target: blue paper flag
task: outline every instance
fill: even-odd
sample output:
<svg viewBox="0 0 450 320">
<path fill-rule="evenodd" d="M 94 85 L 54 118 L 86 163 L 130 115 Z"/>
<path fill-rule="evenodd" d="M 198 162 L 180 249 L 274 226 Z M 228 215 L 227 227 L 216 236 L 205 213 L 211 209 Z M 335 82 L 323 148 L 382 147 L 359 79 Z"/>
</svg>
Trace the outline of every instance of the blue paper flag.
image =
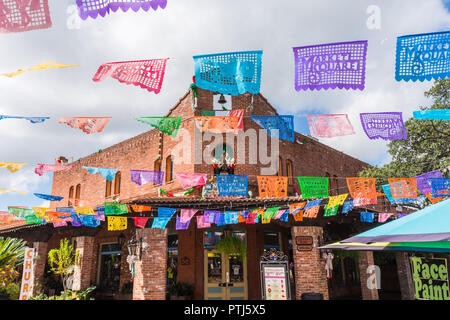
<svg viewBox="0 0 450 320">
<path fill-rule="evenodd" d="M 240 211 L 225 211 L 225 224 L 238 224 L 239 212 Z"/>
<path fill-rule="evenodd" d="M 176 208 L 158 207 L 158 217 L 161 218 L 166 218 L 170 220 L 176 211 L 177 210 Z"/>
<path fill-rule="evenodd" d="M 216 175 L 217 180 L 217 184 L 219 195 L 224 196 L 247 196 L 248 192 L 248 175 L 240 175 L 222 174 L 220 175 Z"/>
<path fill-rule="evenodd" d="M 395 77 L 397 81 L 405 80 L 420 81 L 443 78 L 442 79 L 449 77 L 450 72 L 449 45 L 450 39 L 450 31 L 443 32 L 419 34 L 397 37 L 396 60 L 396 68 Z"/>
<path fill-rule="evenodd" d="M 281 216 L 279 220 L 284 222 L 288 222 L 289 214 L 289 210 L 286 209 L 284 213 Z"/>
<path fill-rule="evenodd" d="M 49 195 L 44 194 L 34 193 L 35 196 L 42 199 L 50 201 L 61 201 L 65 197 Z"/>
<path fill-rule="evenodd" d="M 41 123 L 48 119 L 51 119 L 48 117 L 30 117 L 14 116 L 0 115 L 0 120 L 2 119 L 11 118 L 20 119 L 24 119 L 29 121 L 34 124 L 35 123 Z"/>
<path fill-rule="evenodd" d="M 392 204 L 410 203 L 414 203 L 416 199 L 412 198 L 399 198 L 395 199 L 393 198 L 391 189 L 389 184 L 386 184 L 381 186 L 386 196 L 391 203 Z"/>
<path fill-rule="evenodd" d="M 226 224 L 225 218 L 225 214 L 222 212 L 221 212 L 215 216 L 215 222 L 217 226 L 221 226 Z"/>
<path fill-rule="evenodd" d="M 83 224 L 78 216 L 78 215 L 73 207 L 57 207 L 56 210 L 56 212 L 66 213 L 70 213 L 70 217 L 72 220 L 71 222 L 72 226 L 80 226 Z M 58 217 L 61 218 L 70 218 L 68 217 Z"/>
<path fill-rule="evenodd" d="M 308 202 L 305 206 L 303 210 L 307 210 L 307 209 L 312 207 L 319 206 L 323 199 L 318 199 L 309 201 Z"/>
<path fill-rule="evenodd" d="M 450 178 L 430 178 L 429 180 L 431 185 L 432 193 L 432 198 L 443 197 L 447 198 L 450 197 Z"/>
<path fill-rule="evenodd" d="M 354 200 L 349 200 L 344 202 L 342 210 L 342 214 L 346 214 L 351 210 L 352 210 L 354 206 L 353 201 Z"/>
<path fill-rule="evenodd" d="M 360 217 L 360 221 L 363 222 L 368 222 L 373 223 L 374 217 L 374 213 L 370 212 L 361 212 Z"/>
<path fill-rule="evenodd" d="M 105 207 L 103 206 L 98 206 L 96 207 L 97 215 L 105 215 Z"/>
<path fill-rule="evenodd" d="M 96 227 L 100 225 L 100 217 L 95 215 L 80 215 L 79 219 L 80 219 L 82 225 L 90 227 Z"/>
<path fill-rule="evenodd" d="M 261 71 L 262 51 L 248 51 L 244 52 L 235 52 L 194 56 L 195 74 L 196 85 L 200 88 L 224 94 L 229 94 L 234 96 L 248 92 L 255 94 L 260 93 Z"/>
<path fill-rule="evenodd" d="M 414 111 L 413 112 L 413 117 L 417 119 L 436 120 L 450 120 L 450 109 L 432 109 L 434 110 Z"/>
<path fill-rule="evenodd" d="M 153 220 L 153 222 L 151 228 L 155 228 L 164 229 L 169 221 L 170 221 L 170 218 L 165 218 L 155 217 Z"/>
<path fill-rule="evenodd" d="M 267 130 L 269 137 L 277 137 L 280 139 L 290 141 L 294 141 L 294 116 L 290 115 L 278 115 L 258 116 L 250 115 L 250 118 L 254 121 L 261 127 Z M 272 130 L 278 129 L 278 135 Z"/>
<path fill-rule="evenodd" d="M 92 174 L 96 174 L 97 173 L 101 175 L 103 177 L 112 182 L 115 176 L 118 171 L 118 169 L 106 168 L 88 167 L 84 166 L 82 168 L 86 169 L 87 170 Z"/>
</svg>

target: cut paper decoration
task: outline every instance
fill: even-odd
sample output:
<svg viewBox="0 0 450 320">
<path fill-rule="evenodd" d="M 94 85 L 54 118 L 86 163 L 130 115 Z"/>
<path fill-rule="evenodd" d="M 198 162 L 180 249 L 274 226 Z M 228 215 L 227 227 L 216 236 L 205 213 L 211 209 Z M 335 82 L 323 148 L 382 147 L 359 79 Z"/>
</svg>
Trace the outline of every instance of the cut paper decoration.
<svg viewBox="0 0 450 320">
<path fill-rule="evenodd" d="M 177 134 L 181 121 L 182 117 L 135 117 L 134 119 L 138 121 L 149 125 L 173 137 L 175 137 Z"/>
<path fill-rule="evenodd" d="M 25 217 L 25 220 L 26 224 L 40 224 L 44 223 L 44 220 L 41 218 L 39 218 L 35 216 L 29 216 Z"/>
<path fill-rule="evenodd" d="M 96 132 L 102 132 L 102 131 L 111 118 L 112 117 L 62 117 L 57 123 L 64 123 L 73 128 L 79 129 L 88 134 Z"/>
<path fill-rule="evenodd" d="M 303 214 L 303 218 L 317 218 L 317 216 L 319 212 L 320 206 L 316 206 L 306 209 L 306 207 Z"/>
<path fill-rule="evenodd" d="M 35 173 L 41 176 L 45 173 L 49 172 L 58 171 L 62 171 L 69 170 L 75 166 L 71 165 L 66 166 L 62 165 L 57 165 L 41 164 L 37 164 L 35 168 Z"/>
<path fill-rule="evenodd" d="M 293 49 L 295 60 L 295 88 L 297 91 L 310 89 L 311 90 L 330 89 L 355 89 L 363 90 L 365 86 L 365 71 L 366 57 L 368 41 L 364 41 L 342 42 L 299 47 L 294 47 Z"/>
<path fill-rule="evenodd" d="M 306 210 L 313 207 L 318 206 L 319 206 L 323 199 L 315 199 L 317 200 L 308 201 L 304 208 L 304 210 Z"/>
<path fill-rule="evenodd" d="M 7 225 L 11 224 L 15 222 L 23 221 L 23 219 L 19 218 L 16 217 L 10 214 L 9 212 L 5 211 L 1 211 L 0 214 L 0 226 L 1 224 L 5 224 Z"/>
<path fill-rule="evenodd" d="M 149 218 L 147 217 L 133 217 L 134 223 L 135 226 L 139 228 L 145 228 L 145 226 Z"/>
<path fill-rule="evenodd" d="M 280 216 L 279 221 L 286 222 L 288 222 L 289 214 L 289 210 L 284 210 L 283 214 Z"/>
<path fill-rule="evenodd" d="M 377 197 L 376 186 L 376 178 L 351 177 L 347 177 L 346 180 L 350 195 L 353 199 L 358 198 L 372 199 Z"/>
<path fill-rule="evenodd" d="M 397 219 L 399 219 L 408 215 L 409 214 L 399 214 L 401 213 L 397 214 Z"/>
<path fill-rule="evenodd" d="M 374 219 L 374 213 L 370 212 L 361 212 L 360 217 L 360 221 L 362 222 L 366 222 L 373 223 Z"/>
<path fill-rule="evenodd" d="M 278 210 L 276 214 L 273 218 L 274 219 L 281 219 L 281 218 L 285 212 L 288 212 L 289 214 L 289 210 L 285 209 L 281 209 L 283 210 Z"/>
<path fill-rule="evenodd" d="M 41 218 L 43 218 L 48 210 L 50 210 L 50 208 L 48 207 L 32 207 L 32 209 L 36 217 Z"/>
<path fill-rule="evenodd" d="M 301 189 L 302 198 L 315 198 L 328 197 L 328 187 L 329 179 L 326 177 L 298 177 L 298 181 Z"/>
<path fill-rule="evenodd" d="M 265 224 L 270 223 L 271 219 L 273 219 L 277 213 L 279 211 L 280 207 L 273 207 L 271 208 L 267 208 L 262 214 L 262 223 Z"/>
<path fill-rule="evenodd" d="M 378 222 L 383 223 L 388 220 L 392 215 L 393 217 L 393 214 L 391 213 L 379 213 L 378 216 Z"/>
<path fill-rule="evenodd" d="M 225 218 L 225 214 L 222 212 L 220 212 L 216 217 L 216 221 L 214 222 L 218 225 L 216 226 L 221 226 L 226 224 Z"/>
<path fill-rule="evenodd" d="M 205 210 L 204 212 L 203 219 L 205 222 L 210 223 L 216 223 L 216 215 L 217 217 L 220 213 L 220 211 L 214 210 Z"/>
<path fill-rule="evenodd" d="M 340 194 L 342 195 L 334 196 L 330 196 L 329 199 L 328 205 L 329 207 L 333 207 L 343 205 L 346 198 L 347 198 L 348 194 Z"/>
<path fill-rule="evenodd" d="M 12 173 L 14 173 L 21 169 L 27 163 L 22 163 L 4 162 L 0 162 L 0 167 L 3 167 L 10 171 Z"/>
<path fill-rule="evenodd" d="M 0 190 L 0 194 L 7 193 L 17 193 L 25 195 L 27 193 L 25 192 L 15 190 L 1 189 Z"/>
<path fill-rule="evenodd" d="M 417 197 L 417 183 L 415 178 L 388 178 L 388 180 L 392 195 L 392 198 L 396 199 L 403 198 L 409 198 L 416 199 Z"/>
<path fill-rule="evenodd" d="M 207 228 L 211 227 L 210 223 L 207 221 L 205 221 L 204 216 L 198 216 L 196 217 L 197 221 L 197 227 L 198 229 Z"/>
<path fill-rule="evenodd" d="M 441 197 L 446 198 L 450 197 L 450 178 L 431 178 L 430 181 L 431 186 L 432 190 L 432 198 Z"/>
<path fill-rule="evenodd" d="M 95 215 L 95 213 L 92 207 L 88 206 L 84 206 L 86 207 L 75 207 L 75 212 L 79 215 Z"/>
<path fill-rule="evenodd" d="M 396 62 L 395 79 L 398 81 L 405 80 L 420 81 L 436 79 L 440 78 L 444 79 L 448 77 L 450 73 L 450 61 L 448 55 L 449 51 L 450 31 L 402 36 L 397 38 L 396 55 Z"/>
<path fill-rule="evenodd" d="M 128 213 L 128 208 L 127 204 L 116 202 L 105 202 L 104 205 L 104 214 L 107 215 L 119 215 Z"/>
<path fill-rule="evenodd" d="M 148 183 L 155 183 L 159 185 L 162 185 L 164 176 L 164 172 L 162 171 L 158 171 L 136 170 L 130 170 L 131 176 L 131 181 L 139 185 L 142 185 Z"/>
<path fill-rule="evenodd" d="M 17 0 L 3 0 L 0 4 L 0 33 L 8 33 L 29 31 L 33 30 L 50 28 L 52 24 L 50 14 L 48 3 L 48 0 L 19 1 Z"/>
<path fill-rule="evenodd" d="M 197 186 L 201 185 L 205 185 L 207 181 L 207 174 L 201 173 L 189 173 L 175 172 L 175 177 L 177 178 L 181 185 L 183 189 L 190 189 Z"/>
<path fill-rule="evenodd" d="M 70 214 L 70 217 L 72 226 L 80 226 L 82 225 L 81 221 L 78 216 L 78 215 L 73 207 L 57 207 L 55 212 L 66 213 Z M 62 216 L 57 216 L 60 217 Z"/>
<path fill-rule="evenodd" d="M 126 230 L 127 228 L 127 219 L 126 217 L 108 216 L 107 219 L 107 230 L 110 231 L 117 231 Z"/>
<path fill-rule="evenodd" d="M 190 220 L 187 221 L 183 223 L 182 221 L 181 223 L 181 219 L 180 217 L 176 217 L 176 230 L 187 230 L 189 226 Z"/>
<path fill-rule="evenodd" d="M 384 140 L 388 140 L 407 139 L 407 132 L 403 122 L 402 116 L 402 112 L 382 112 L 380 113 L 361 113 L 360 116 L 362 126 L 367 136 L 371 139 L 376 139 L 380 138 Z"/>
<path fill-rule="evenodd" d="M 249 212 L 248 210 L 241 210 L 243 211 L 239 211 L 238 223 L 245 223 L 246 218 Z"/>
<path fill-rule="evenodd" d="M 389 184 L 384 184 L 386 185 L 382 185 L 382 188 L 386 197 L 387 197 L 391 204 L 411 203 L 414 203 L 416 199 L 410 198 L 400 198 L 394 199 L 392 196 L 392 194 L 391 189 Z"/>
<path fill-rule="evenodd" d="M 191 220 L 193 216 L 197 213 L 198 210 L 196 209 L 181 209 L 180 217 L 180 221 L 181 223 L 185 223 Z"/>
<path fill-rule="evenodd" d="M 311 135 L 311 136 L 319 138 L 331 138 L 341 136 L 353 135 L 355 132 L 353 127 L 348 118 L 348 114 L 324 114 L 322 115 L 307 115 L 307 119 Z"/>
<path fill-rule="evenodd" d="M 87 170 L 92 174 L 97 174 L 97 173 L 108 180 L 112 182 L 115 176 L 118 171 L 118 169 L 106 168 L 102 168 L 92 167 L 82 166 L 82 168 Z"/>
<path fill-rule="evenodd" d="M 259 191 L 259 198 L 270 198 L 275 197 L 273 198 L 287 197 L 287 193 L 288 177 L 278 176 L 257 176 L 257 179 Z"/>
<path fill-rule="evenodd" d="M 194 119 L 197 128 L 202 132 L 223 133 L 227 132 L 237 134 L 239 129 L 239 118 L 232 116 L 195 116 Z"/>
<path fill-rule="evenodd" d="M 306 204 L 306 202 L 301 202 L 297 203 L 289 204 L 289 210 L 290 214 L 294 215 L 296 214 L 304 208 Z M 278 206 L 278 208 L 277 211 L 279 208 Z"/>
<path fill-rule="evenodd" d="M 67 222 L 65 221 L 61 222 L 54 222 L 53 225 L 54 228 L 68 226 Z"/>
<path fill-rule="evenodd" d="M 82 215 L 79 217 L 82 224 L 82 225 L 90 227 L 96 227 L 100 225 L 100 217 L 95 215 Z"/>
<path fill-rule="evenodd" d="M 219 195 L 224 196 L 247 196 L 248 192 L 248 177 L 249 176 L 245 175 L 218 174 L 220 175 L 216 175 L 218 191 L 219 191 Z"/>
<path fill-rule="evenodd" d="M 329 204 L 327 204 L 325 208 L 324 217 L 334 216 L 337 215 L 338 207 L 340 206 L 332 206 Z"/>
<path fill-rule="evenodd" d="M 23 207 L 8 207 L 8 213 L 16 217 L 17 218 L 26 218 L 30 216 L 35 216 L 34 210 L 29 208 Z"/>
<path fill-rule="evenodd" d="M 22 119 L 30 121 L 30 123 L 34 124 L 37 123 L 41 123 L 48 119 L 50 119 L 50 117 L 30 117 L 16 116 L 0 115 L 0 120 L 3 119 Z"/>
<path fill-rule="evenodd" d="M 95 19 L 99 15 L 103 17 L 111 11 L 116 12 L 120 8 L 123 12 L 127 12 L 130 8 L 136 12 L 141 9 L 147 12 L 151 7 L 153 10 L 157 10 L 159 6 L 163 10 L 167 4 L 167 0 L 75 0 L 78 6 L 81 19 L 85 20 L 89 17 Z"/>
<path fill-rule="evenodd" d="M 93 78 L 93 82 L 98 82 L 110 77 L 128 85 L 132 84 L 132 85 L 140 87 L 156 94 L 160 92 L 162 86 L 166 65 L 168 58 L 164 59 L 157 59 L 133 61 L 115 62 L 102 64 L 97 71 Z"/>
<path fill-rule="evenodd" d="M 64 197 L 58 196 L 48 195 L 44 194 L 34 193 L 35 196 L 42 199 L 50 201 L 60 201 L 64 199 Z"/>
<path fill-rule="evenodd" d="M 47 69 L 63 68 L 72 67 L 79 67 L 79 65 L 64 65 L 57 62 L 52 61 L 50 62 L 46 62 L 35 66 L 31 68 L 23 70 L 21 69 L 17 70 L 19 71 L 8 73 L 4 73 L 0 74 L 0 76 L 5 76 L 10 78 L 21 74 L 25 72 L 32 71 L 42 70 Z"/>
<path fill-rule="evenodd" d="M 239 211 L 225 211 L 224 215 L 225 223 L 226 224 L 238 224 L 239 216 Z"/>
<path fill-rule="evenodd" d="M 417 111 L 413 111 L 413 117 L 417 119 L 432 120 L 446 120 L 446 121 L 450 120 L 450 109 L 432 109 L 434 110 Z"/>
<path fill-rule="evenodd" d="M 432 192 L 428 193 L 427 192 L 426 196 L 431 203 L 434 204 L 443 200 L 443 197 L 437 197 L 433 198 L 432 196 Z"/>
<path fill-rule="evenodd" d="M 346 214 L 351 210 L 352 210 L 354 206 L 353 201 L 354 200 L 349 200 L 344 202 L 342 210 L 342 214 Z"/>
<path fill-rule="evenodd" d="M 201 112 L 201 116 L 230 116 L 237 117 L 238 119 L 238 124 L 237 128 L 240 130 L 244 130 L 244 109 L 225 110 L 221 111 L 213 110 L 203 110 L 202 108 Z"/>
<path fill-rule="evenodd" d="M 364 206 L 366 205 L 377 204 L 378 202 L 377 197 L 373 197 L 375 198 L 355 198 L 353 199 L 354 207 Z"/>
<path fill-rule="evenodd" d="M 129 210 L 128 210 L 129 212 L 138 213 L 147 212 L 151 212 L 152 208 L 151 206 L 141 205 L 127 205 Z"/>
<path fill-rule="evenodd" d="M 175 213 L 177 209 L 176 208 L 158 207 L 158 217 L 161 218 L 166 218 L 170 220 Z"/>
<path fill-rule="evenodd" d="M 254 121 L 261 127 L 267 130 L 269 137 L 277 137 L 282 140 L 294 141 L 294 116 L 290 115 L 272 115 L 258 116 L 250 115 L 250 118 Z M 275 131 L 278 130 L 278 133 Z"/>
<path fill-rule="evenodd" d="M 194 56 L 195 74 L 196 85 L 200 88 L 224 94 L 229 94 L 233 96 L 247 92 L 257 95 L 260 91 L 261 73 L 262 51 L 246 51 L 244 52 L 235 52 Z"/>
<path fill-rule="evenodd" d="M 432 178 L 443 178 L 441 171 L 440 169 L 432 171 L 413 177 L 415 178 L 417 182 L 417 186 L 421 193 L 425 195 L 425 194 L 433 192 L 432 191 L 432 190 L 429 179 Z"/>
</svg>

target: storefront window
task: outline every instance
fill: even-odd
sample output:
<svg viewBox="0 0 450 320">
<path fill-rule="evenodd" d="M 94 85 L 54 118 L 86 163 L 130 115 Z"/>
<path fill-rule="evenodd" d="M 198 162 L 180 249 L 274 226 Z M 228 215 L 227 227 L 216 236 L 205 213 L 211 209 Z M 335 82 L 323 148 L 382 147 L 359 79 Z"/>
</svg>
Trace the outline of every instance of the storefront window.
<svg viewBox="0 0 450 320">
<path fill-rule="evenodd" d="M 222 231 L 205 231 L 204 234 L 204 248 L 209 249 L 214 249 L 216 243 L 220 241 L 224 235 L 224 232 Z"/>
<path fill-rule="evenodd" d="M 121 251 L 120 245 L 116 243 L 112 243 L 108 244 L 101 244 L 100 255 L 100 261 L 99 278 L 98 280 L 99 284 L 99 288 L 103 291 L 108 291 L 115 292 L 119 290 L 120 278 Z"/>
<path fill-rule="evenodd" d="M 222 281 L 222 259 L 221 254 L 217 253 L 209 252 L 208 255 L 208 262 L 207 260 L 208 268 L 208 282 L 211 283 L 221 283 Z"/>
<path fill-rule="evenodd" d="M 168 237 L 168 247 L 167 270 L 167 284 L 169 285 L 177 282 L 177 278 L 178 258 L 178 235 L 176 234 L 169 234 Z"/>
<path fill-rule="evenodd" d="M 229 258 L 230 281 L 231 282 L 243 282 L 244 280 L 243 262 L 240 260 L 238 256 L 234 255 L 230 255 Z"/>
<path fill-rule="evenodd" d="M 280 245 L 280 234 L 277 232 L 271 232 L 265 231 L 264 234 L 264 251 L 268 250 L 272 248 L 276 249 L 277 250 L 281 250 Z"/>
</svg>

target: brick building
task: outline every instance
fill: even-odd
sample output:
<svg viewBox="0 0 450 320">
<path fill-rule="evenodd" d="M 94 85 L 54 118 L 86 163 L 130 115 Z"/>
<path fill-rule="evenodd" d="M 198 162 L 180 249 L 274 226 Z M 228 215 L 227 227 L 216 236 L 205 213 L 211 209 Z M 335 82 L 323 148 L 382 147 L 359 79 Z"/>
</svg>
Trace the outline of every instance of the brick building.
<svg viewBox="0 0 450 320">
<path fill-rule="evenodd" d="M 249 135 L 239 143 L 239 133 L 234 141 L 223 139 L 208 140 L 195 129 L 193 117 L 202 115 L 202 110 L 214 110 L 214 92 L 198 89 L 198 99 L 195 106 L 191 91 L 186 93 L 165 116 L 182 117 L 178 136 L 173 138 L 163 133 L 161 159 L 158 159 L 159 130 L 154 129 L 70 163 L 75 167 L 67 171 L 54 172 L 52 194 L 64 196 L 63 201 L 51 203 L 51 208 L 71 206 L 97 206 L 111 200 L 115 193 L 121 203 L 151 205 L 152 211 L 134 215 L 154 217 L 159 206 L 175 208 L 191 208 L 201 210 L 241 210 L 262 207 L 284 206 L 302 199 L 295 193 L 300 191 L 296 176 L 329 177 L 330 196 L 348 192 L 344 177 L 354 177 L 368 165 L 363 162 L 296 132 L 294 142 L 279 140 L 279 153 L 274 148 L 273 139 L 264 137 L 264 131 L 248 115 L 274 115 L 279 114 L 262 95 L 245 94 L 228 98 L 233 110 L 243 109 L 245 133 L 254 128 L 255 136 Z M 326 276 L 325 261 L 317 247 L 327 242 L 343 239 L 373 226 L 359 222 L 359 214 L 364 208 L 356 207 L 349 214 L 323 218 L 321 212 L 317 218 L 296 222 L 290 215 L 288 223 L 274 220 L 269 224 L 240 224 L 198 229 L 194 218 L 186 230 L 176 230 L 173 218 L 164 230 L 151 228 L 151 218 L 144 229 L 135 228 L 130 218 L 126 231 L 108 231 L 105 221 L 95 228 L 70 226 L 55 228 L 50 225 L 19 225 L 3 226 L 0 230 L 0 236 L 20 237 L 32 243 L 41 259 L 37 260 L 34 267 L 34 279 L 44 279 L 45 262 L 48 250 L 57 247 L 61 238 L 71 238 L 81 254 L 81 264 L 76 269 L 72 284 L 74 290 L 84 289 L 93 283 L 105 298 L 125 298 L 119 294 L 132 281 L 127 259 L 128 252 L 125 243 L 131 238 L 142 239 L 142 259 L 136 262 L 132 293 L 133 299 L 165 299 L 167 286 L 170 281 L 191 284 L 194 288 L 193 299 L 261 299 L 260 258 L 266 249 L 273 248 L 285 252 L 291 263 L 292 299 L 300 299 L 304 292 L 319 292 L 327 299 L 353 295 L 365 299 L 378 299 L 377 290 L 368 290 L 365 285 L 367 266 L 374 263 L 372 253 L 366 253 L 358 260 L 340 262 L 336 272 L 343 280 L 342 285 L 336 286 Z M 184 191 L 173 172 L 207 173 L 209 178 L 214 177 L 214 171 L 207 156 L 216 157 L 224 150 L 230 156 L 238 159 L 233 174 L 248 175 L 251 198 L 201 198 L 201 189 L 183 197 L 167 197 L 160 194 L 158 185 L 150 183 L 140 186 L 130 180 L 130 169 L 165 171 L 163 190 L 176 194 Z M 288 198 L 259 198 L 256 176 L 265 174 L 271 166 L 276 169 L 271 175 L 289 176 Z M 241 261 L 235 257 L 225 257 L 214 251 L 214 245 L 223 235 L 238 235 L 247 245 L 247 256 Z M 120 169 L 111 183 L 98 175 L 92 175 L 81 166 Z M 297 236 L 312 236 L 313 246 L 312 251 L 297 251 L 295 243 Z M 379 198 L 379 205 L 369 207 L 371 211 L 386 212 L 393 209 Z M 267 146 L 266 159 L 258 157 L 257 163 L 250 163 L 250 156 Z M 68 164 L 63 156 L 58 161 Z"/>
</svg>

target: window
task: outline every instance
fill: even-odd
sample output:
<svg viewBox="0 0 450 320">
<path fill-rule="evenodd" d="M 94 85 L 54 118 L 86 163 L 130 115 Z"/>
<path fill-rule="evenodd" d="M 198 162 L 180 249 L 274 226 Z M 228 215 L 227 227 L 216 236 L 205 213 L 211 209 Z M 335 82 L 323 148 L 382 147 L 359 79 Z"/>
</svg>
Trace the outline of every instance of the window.
<svg viewBox="0 0 450 320">
<path fill-rule="evenodd" d="M 166 160 L 166 169 L 165 171 L 166 177 L 165 181 L 167 182 L 171 182 L 173 179 L 173 163 L 172 156 L 168 156 Z"/>
<path fill-rule="evenodd" d="M 105 198 L 109 197 L 111 196 L 112 182 L 107 179 L 106 180 L 105 194 Z"/>
<path fill-rule="evenodd" d="M 79 206 L 79 202 L 81 191 L 81 186 L 79 183 L 76 187 L 75 194 L 75 206 Z"/>
<path fill-rule="evenodd" d="M 268 250 L 272 248 L 279 250 L 281 249 L 280 241 L 281 241 L 280 233 L 279 232 L 271 231 L 265 231 L 264 234 L 264 250 Z"/>
<path fill-rule="evenodd" d="M 115 195 L 119 195 L 120 194 L 121 184 L 121 173 L 120 171 L 116 173 L 114 181 L 114 193 Z"/>
<path fill-rule="evenodd" d="M 213 152 L 214 154 L 214 158 L 222 163 L 226 162 L 225 161 L 225 158 L 228 158 L 233 159 L 234 154 L 232 148 L 226 144 L 222 144 L 224 145 L 219 145 L 216 147 L 215 147 Z"/>
<path fill-rule="evenodd" d="M 278 160 L 279 161 L 278 164 L 278 174 L 276 175 L 280 176 L 283 176 L 282 163 L 282 159 L 280 156 Z"/>
<path fill-rule="evenodd" d="M 72 206 L 72 202 L 74 190 L 74 188 L 72 185 L 69 189 L 68 205 L 68 206 Z"/>
<path fill-rule="evenodd" d="M 161 160 L 159 159 L 155 161 L 154 164 L 154 171 L 161 171 Z"/>
<path fill-rule="evenodd" d="M 288 184 L 293 184 L 293 176 L 292 161 L 290 160 L 286 160 L 286 174 L 288 177 Z"/>
</svg>

